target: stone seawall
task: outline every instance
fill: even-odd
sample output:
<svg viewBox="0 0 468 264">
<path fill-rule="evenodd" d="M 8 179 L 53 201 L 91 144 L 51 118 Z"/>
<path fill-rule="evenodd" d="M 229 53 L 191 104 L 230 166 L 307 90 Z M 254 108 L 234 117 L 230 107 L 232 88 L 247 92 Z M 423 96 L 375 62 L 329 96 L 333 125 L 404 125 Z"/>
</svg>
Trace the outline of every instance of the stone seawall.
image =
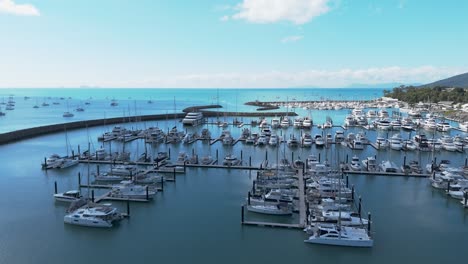
<svg viewBox="0 0 468 264">
<path fill-rule="evenodd" d="M 1 134 L 0 135 L 0 144 L 6 144 L 12 142 L 34 137 L 42 135 L 60 132 L 67 130 L 80 129 L 90 127 L 100 126 L 112 124 L 119 124 L 127 122 L 130 120 L 133 122 L 137 121 L 137 122 L 157 120 L 175 119 L 182 119 L 187 113 L 176 113 L 174 114 L 169 114 L 147 115 L 128 117 L 121 117 L 101 119 L 87 120 L 72 122 L 42 126 L 18 130 Z M 295 112 L 284 113 L 286 112 L 266 112 L 258 113 L 254 112 L 250 113 L 221 112 L 201 111 L 207 118 L 211 117 L 236 116 L 250 116 L 254 117 L 267 116 L 283 116 L 287 114 L 290 116 L 295 116 Z"/>
</svg>

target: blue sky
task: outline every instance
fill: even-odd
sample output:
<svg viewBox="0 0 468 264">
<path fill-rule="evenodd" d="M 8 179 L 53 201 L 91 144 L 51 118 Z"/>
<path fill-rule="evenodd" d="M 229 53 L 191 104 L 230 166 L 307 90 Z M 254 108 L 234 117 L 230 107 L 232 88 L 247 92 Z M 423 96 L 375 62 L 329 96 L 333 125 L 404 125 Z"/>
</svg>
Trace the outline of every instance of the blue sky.
<svg viewBox="0 0 468 264">
<path fill-rule="evenodd" d="M 397 82 L 408 83 L 424 83 L 468 71 L 468 35 L 466 31 L 468 24 L 468 1 L 376 0 L 170 0 L 0 0 L 0 87 L 77 87 L 81 85 L 109 87 L 292 87 L 308 85 L 318 87 L 342 87 L 357 83 L 369 84 Z"/>
</svg>

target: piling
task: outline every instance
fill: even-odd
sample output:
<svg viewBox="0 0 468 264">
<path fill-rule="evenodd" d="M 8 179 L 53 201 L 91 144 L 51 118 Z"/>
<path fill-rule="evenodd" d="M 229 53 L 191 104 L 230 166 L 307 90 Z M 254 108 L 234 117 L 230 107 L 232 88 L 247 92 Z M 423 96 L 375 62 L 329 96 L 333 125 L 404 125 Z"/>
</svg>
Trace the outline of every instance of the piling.
<svg viewBox="0 0 468 264">
<path fill-rule="evenodd" d="M 95 189 L 91 190 L 91 200 L 94 204 L 95 199 L 95 195 L 94 190 Z"/>
<path fill-rule="evenodd" d="M 294 160 L 294 152 L 291 152 L 291 164 Z"/>
<path fill-rule="evenodd" d="M 468 166 L 468 158 L 465 158 L 465 167 Z"/>
<path fill-rule="evenodd" d="M 82 173 L 78 172 L 78 186 L 81 187 L 81 174 Z"/>
<path fill-rule="evenodd" d="M 99 177 L 100 173 L 100 168 L 98 164 L 97 166 L 97 174 Z"/>
<path fill-rule="evenodd" d="M 80 145 L 78 145 L 78 156 L 81 156 L 80 147 Z"/>
<path fill-rule="evenodd" d="M 184 161 L 183 172 L 186 173 L 186 167 L 187 161 Z"/>
<path fill-rule="evenodd" d="M 449 194 L 450 186 L 450 181 L 448 181 L 447 184 L 447 196 Z"/>
<path fill-rule="evenodd" d="M 248 192 L 248 205 L 252 204 L 251 203 L 251 192 Z"/>
<path fill-rule="evenodd" d="M 171 148 L 169 148 L 168 151 L 168 159 L 171 159 Z"/>
<path fill-rule="evenodd" d="M 194 148 L 192 148 L 192 156 L 196 155 L 195 154 Z"/>
<path fill-rule="evenodd" d="M 149 188 L 147 184 L 146 189 L 146 200 L 149 200 Z"/>
<path fill-rule="evenodd" d="M 174 166 L 173 171 L 173 177 L 175 183 L 176 181 L 176 169 Z"/>
<path fill-rule="evenodd" d="M 242 161 L 243 157 L 243 151 L 241 149 L 240 154 L 240 158 Z"/>
<path fill-rule="evenodd" d="M 44 157 L 44 169 L 47 170 L 47 159 L 48 158 Z"/>
<path fill-rule="evenodd" d="M 241 223 L 244 223 L 244 207 L 242 204 L 241 209 Z"/>
<path fill-rule="evenodd" d="M 220 160 L 218 158 L 218 149 L 216 149 L 216 160 Z"/>
<path fill-rule="evenodd" d="M 267 162 L 268 158 L 268 152 L 266 149 L 265 154 L 265 159 Z"/>
<path fill-rule="evenodd" d="M 403 162 L 403 166 L 406 166 L 406 156 L 404 156 Z"/>
<path fill-rule="evenodd" d="M 255 192 L 256 186 L 256 182 L 257 181 L 253 180 L 253 184 L 252 188 L 253 192 Z"/>
<path fill-rule="evenodd" d="M 352 186 L 352 192 L 351 197 L 352 201 L 354 201 L 355 193 L 355 189 L 353 184 Z"/>
<path fill-rule="evenodd" d="M 359 218 L 362 220 L 361 212 L 362 208 L 362 202 L 361 195 L 359 198 L 358 211 Z"/>
<path fill-rule="evenodd" d="M 368 212 L 368 233 L 372 232 L 371 231 L 371 214 L 372 213 Z"/>
<path fill-rule="evenodd" d="M 346 187 L 349 188 L 349 177 L 350 176 L 346 175 Z"/>
<path fill-rule="evenodd" d="M 73 158 L 75 157 L 74 150 L 71 151 L 72 155 L 72 159 Z"/>
<path fill-rule="evenodd" d="M 464 207 L 467 207 L 468 193 L 468 191 L 465 191 L 464 194 Z"/>
<path fill-rule="evenodd" d="M 130 200 L 128 197 L 127 202 L 126 206 L 127 204 L 127 217 L 131 216 L 130 215 Z"/>
<path fill-rule="evenodd" d="M 349 163 L 349 156 L 350 155 L 346 154 L 346 163 Z"/>
<path fill-rule="evenodd" d="M 251 167 L 251 156 L 249 156 L 249 167 Z"/>
<path fill-rule="evenodd" d="M 54 185 L 54 192 L 56 195 L 58 191 L 57 187 L 57 183 L 55 180 Z"/>
<path fill-rule="evenodd" d="M 318 161 L 320 164 L 321 160 L 321 153 L 319 153 L 318 157 Z"/>
<path fill-rule="evenodd" d="M 163 193 L 164 189 L 164 179 L 165 178 L 161 177 L 161 190 Z"/>
</svg>

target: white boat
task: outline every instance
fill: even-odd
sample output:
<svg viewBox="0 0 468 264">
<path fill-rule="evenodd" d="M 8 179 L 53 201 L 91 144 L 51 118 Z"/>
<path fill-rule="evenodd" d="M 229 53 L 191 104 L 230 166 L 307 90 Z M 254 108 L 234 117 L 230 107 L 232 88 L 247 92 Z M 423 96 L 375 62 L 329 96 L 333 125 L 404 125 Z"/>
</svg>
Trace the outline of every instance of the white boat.
<svg viewBox="0 0 468 264">
<path fill-rule="evenodd" d="M 61 193 L 54 194 L 54 197 L 55 201 L 64 202 L 71 202 L 69 203 L 79 200 L 81 197 L 80 192 L 77 190 L 72 190 Z"/>
<path fill-rule="evenodd" d="M 314 229 L 313 235 L 303 242 L 308 243 L 330 245 L 342 246 L 359 247 L 373 247 L 373 240 L 368 234 L 367 230 L 362 228 L 352 227 L 340 226 L 333 224 L 317 224 Z"/>
<path fill-rule="evenodd" d="M 452 138 L 450 136 L 446 135 L 443 136 L 439 139 L 441 140 L 439 140 L 442 145 L 442 147 L 444 150 L 452 152 L 457 151 L 457 148 L 454 143 Z"/>
<path fill-rule="evenodd" d="M 460 122 L 458 125 L 460 130 L 464 132 L 468 132 L 468 121 L 464 121 L 466 122 Z"/>
<path fill-rule="evenodd" d="M 290 122 L 288 117 L 285 116 L 282 120 L 280 124 L 281 128 L 288 128 L 290 126 Z"/>
<path fill-rule="evenodd" d="M 254 205 L 247 205 L 247 207 L 246 207 L 248 211 L 253 212 L 264 214 L 275 215 L 291 215 L 292 211 L 291 207 L 286 205 L 282 206 L 280 204 L 276 205 L 262 204 L 258 204 Z"/>
<path fill-rule="evenodd" d="M 296 118 L 293 123 L 293 127 L 296 128 L 300 128 L 302 127 L 303 119 L 304 118 Z"/>
<path fill-rule="evenodd" d="M 124 165 L 116 165 L 110 169 L 109 174 L 119 176 L 127 176 L 136 175 L 137 169 L 138 168 L 134 165 L 122 164 Z"/>
<path fill-rule="evenodd" d="M 232 154 L 227 154 L 223 162 L 223 165 L 226 166 L 230 167 L 231 166 L 236 166 L 240 164 L 241 162 L 242 161 L 238 160 L 236 156 Z"/>
<path fill-rule="evenodd" d="M 276 134 L 272 134 L 268 142 L 268 144 L 272 146 L 276 146 L 277 145 L 279 140 L 278 139 L 278 135 Z"/>
<path fill-rule="evenodd" d="M 344 141 L 345 139 L 344 132 L 342 130 L 338 130 L 335 132 L 334 141 L 335 139 L 335 143 L 339 143 Z"/>
<path fill-rule="evenodd" d="M 307 117 L 303 120 L 302 125 L 302 127 L 306 129 L 307 129 L 311 128 L 313 124 L 311 119 L 308 117 Z"/>
<path fill-rule="evenodd" d="M 64 112 L 63 117 L 69 118 L 67 117 L 72 117 L 75 115 L 73 113 L 69 112 Z"/>
<path fill-rule="evenodd" d="M 189 112 L 182 121 L 183 125 L 197 126 L 203 123 L 204 119 L 203 118 L 203 114 L 200 112 Z"/>
<path fill-rule="evenodd" d="M 388 173 L 395 173 L 399 172 L 399 170 L 395 163 L 388 160 L 384 161 L 383 160 L 379 166 L 381 170 L 382 171 Z"/>
<path fill-rule="evenodd" d="M 354 155 L 351 160 L 350 166 L 349 164 L 351 170 L 356 171 L 360 171 L 361 169 L 361 163 L 359 159 L 360 158 L 355 155 Z"/>
<path fill-rule="evenodd" d="M 389 144 L 391 149 L 396 150 L 398 151 L 402 149 L 403 145 L 402 144 L 402 139 L 400 134 L 398 133 L 396 134 L 394 134 L 389 140 Z"/>
<path fill-rule="evenodd" d="M 131 181 L 122 181 L 117 185 L 113 185 L 112 189 L 109 195 L 111 197 L 119 198 L 134 199 L 151 199 L 155 196 L 156 192 L 156 189 L 151 189 L 146 185 L 136 185 Z"/>
<path fill-rule="evenodd" d="M 391 123 L 389 119 L 381 119 L 376 122 L 377 126 L 377 128 L 383 130 L 387 130 L 391 129 Z"/>
<path fill-rule="evenodd" d="M 358 138 L 356 137 L 353 141 L 352 139 L 351 145 L 353 149 L 358 150 L 362 150 L 364 149 L 364 145 L 362 141 Z"/>
<path fill-rule="evenodd" d="M 316 147 L 323 147 L 325 145 L 325 141 L 321 135 L 320 134 L 316 134 L 314 137 L 314 139 Z"/>
<path fill-rule="evenodd" d="M 451 125 L 447 122 L 440 122 L 436 124 L 436 130 L 440 132 L 449 132 L 451 129 Z"/>
<path fill-rule="evenodd" d="M 62 169 L 77 165 L 78 163 L 79 165 L 79 161 L 78 159 L 66 158 L 62 158 L 59 163 L 55 166 L 55 168 Z"/>
<path fill-rule="evenodd" d="M 311 147 L 313 142 L 312 139 L 311 135 L 308 133 L 304 133 L 302 139 L 302 146 L 305 147 Z"/>
<path fill-rule="evenodd" d="M 289 147 L 296 147 L 300 144 L 299 143 L 297 139 L 294 134 L 292 135 L 290 135 L 292 136 L 288 139 L 287 144 Z"/>
<path fill-rule="evenodd" d="M 417 148 L 413 141 L 411 140 L 403 140 L 402 145 L 402 149 L 407 150 L 413 151 L 417 149 Z"/>
<path fill-rule="evenodd" d="M 118 213 L 116 208 L 104 205 L 89 203 L 83 200 L 79 200 L 72 203 L 67 213 L 64 217 L 64 222 L 69 224 L 92 227 L 104 227 L 108 228 L 112 227 L 114 222 L 119 220 L 123 218 L 122 214 Z"/>
<path fill-rule="evenodd" d="M 271 126 L 274 130 L 275 129 L 280 127 L 280 120 L 276 117 L 274 118 L 272 118 L 271 122 Z"/>
<path fill-rule="evenodd" d="M 52 155 L 48 157 L 42 165 L 43 168 L 46 169 L 50 169 L 55 168 L 60 164 L 61 164 L 63 160 L 62 156 L 61 158 L 58 154 L 52 154 Z"/>
<path fill-rule="evenodd" d="M 211 165 L 213 162 L 213 158 L 209 155 L 205 156 L 203 156 L 200 163 L 203 165 Z"/>
<path fill-rule="evenodd" d="M 432 118 L 429 118 L 425 120 L 423 124 L 424 129 L 431 131 L 434 131 L 436 129 L 437 125 L 436 120 Z"/>
<path fill-rule="evenodd" d="M 268 144 L 268 138 L 264 135 L 262 134 L 257 140 L 256 145 L 260 146 L 264 146 Z"/>
<path fill-rule="evenodd" d="M 376 171 L 378 170 L 378 166 L 377 162 L 375 158 L 371 156 L 370 156 L 365 159 L 362 160 L 362 163 L 365 170 L 370 171 Z"/>
</svg>

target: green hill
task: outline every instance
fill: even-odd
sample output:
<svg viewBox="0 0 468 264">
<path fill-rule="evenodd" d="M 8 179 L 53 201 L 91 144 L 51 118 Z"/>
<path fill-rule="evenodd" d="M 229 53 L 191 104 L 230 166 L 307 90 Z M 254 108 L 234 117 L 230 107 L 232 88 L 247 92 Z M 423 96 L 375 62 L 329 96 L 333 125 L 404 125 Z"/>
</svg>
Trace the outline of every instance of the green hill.
<svg viewBox="0 0 468 264">
<path fill-rule="evenodd" d="M 457 75 L 452 77 L 441 80 L 431 83 L 420 86 L 419 87 L 429 88 L 440 87 L 453 87 L 468 88 L 468 73 L 464 73 L 464 74 Z"/>
</svg>

